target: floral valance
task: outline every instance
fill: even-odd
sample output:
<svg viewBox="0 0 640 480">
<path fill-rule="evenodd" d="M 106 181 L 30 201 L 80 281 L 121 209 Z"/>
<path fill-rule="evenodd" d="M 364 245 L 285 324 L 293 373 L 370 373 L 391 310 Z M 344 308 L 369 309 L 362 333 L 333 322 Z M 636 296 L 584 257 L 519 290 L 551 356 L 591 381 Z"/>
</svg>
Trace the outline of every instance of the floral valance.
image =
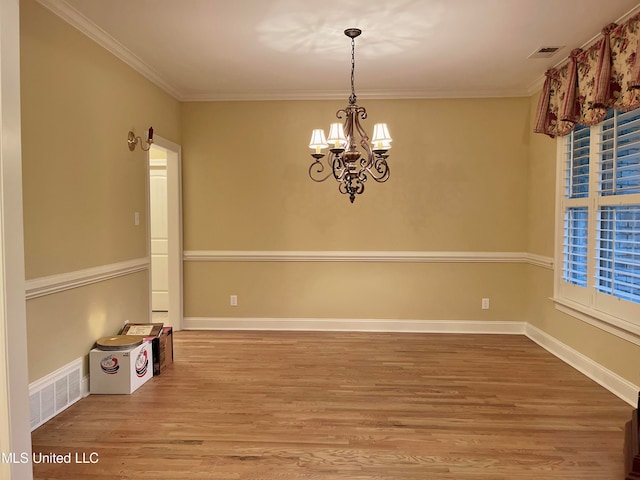
<svg viewBox="0 0 640 480">
<path fill-rule="evenodd" d="M 548 70 L 538 106 L 537 119 L 534 132 L 547 134 L 552 137 L 566 135 L 572 131 L 576 123 L 584 125 L 595 125 L 605 118 L 608 107 L 626 111 L 640 107 L 640 60 L 637 56 L 640 52 L 640 12 L 621 25 L 613 23 L 602 29 L 602 37 L 587 48 L 573 50 L 567 62 L 559 67 Z"/>
</svg>

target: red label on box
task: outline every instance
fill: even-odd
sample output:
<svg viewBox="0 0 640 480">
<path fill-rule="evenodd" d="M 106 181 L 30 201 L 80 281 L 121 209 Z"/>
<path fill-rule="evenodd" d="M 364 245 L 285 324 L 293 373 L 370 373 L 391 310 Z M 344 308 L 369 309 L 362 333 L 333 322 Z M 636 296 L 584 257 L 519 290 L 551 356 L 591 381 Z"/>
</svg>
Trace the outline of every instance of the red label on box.
<svg viewBox="0 0 640 480">
<path fill-rule="evenodd" d="M 117 374 L 120 367 L 118 363 L 118 359 L 113 357 L 114 356 L 110 355 L 101 360 L 100 365 L 103 372 L 107 374 Z"/>
</svg>

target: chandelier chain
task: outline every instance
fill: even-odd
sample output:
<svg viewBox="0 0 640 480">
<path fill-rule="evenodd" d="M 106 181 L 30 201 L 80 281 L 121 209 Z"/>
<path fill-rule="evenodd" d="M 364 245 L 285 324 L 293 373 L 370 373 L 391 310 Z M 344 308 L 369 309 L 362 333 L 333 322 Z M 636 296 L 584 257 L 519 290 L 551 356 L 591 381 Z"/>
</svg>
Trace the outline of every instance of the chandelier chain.
<svg viewBox="0 0 640 480">
<path fill-rule="evenodd" d="M 352 105 L 356 104 L 356 99 L 354 83 L 355 58 L 355 38 L 351 37 L 351 42 L 351 94 L 349 98 L 349 104 Z"/>
</svg>

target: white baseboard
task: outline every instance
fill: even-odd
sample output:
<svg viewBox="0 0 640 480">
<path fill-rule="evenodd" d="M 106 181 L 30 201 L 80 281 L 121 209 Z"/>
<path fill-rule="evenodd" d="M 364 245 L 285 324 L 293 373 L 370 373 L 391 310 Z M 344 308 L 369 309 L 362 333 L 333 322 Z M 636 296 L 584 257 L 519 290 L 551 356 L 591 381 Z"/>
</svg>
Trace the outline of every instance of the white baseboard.
<svg viewBox="0 0 640 480">
<path fill-rule="evenodd" d="M 570 347 L 543 331 L 530 324 L 526 324 L 525 335 L 530 339 L 554 355 L 603 387 L 630 405 L 635 407 L 637 405 L 639 386 L 633 384 L 593 360 Z"/>
<path fill-rule="evenodd" d="M 402 333 L 448 333 L 471 334 L 524 334 L 525 325 L 523 322 L 435 320 L 366 319 L 336 319 L 314 318 L 256 318 L 184 317 L 183 330 L 264 330 L 319 331 L 387 332 Z"/>
<path fill-rule="evenodd" d="M 82 398 L 89 396 L 90 392 L 90 378 L 88 374 L 87 374 L 82 377 L 81 382 L 81 394 Z"/>
</svg>

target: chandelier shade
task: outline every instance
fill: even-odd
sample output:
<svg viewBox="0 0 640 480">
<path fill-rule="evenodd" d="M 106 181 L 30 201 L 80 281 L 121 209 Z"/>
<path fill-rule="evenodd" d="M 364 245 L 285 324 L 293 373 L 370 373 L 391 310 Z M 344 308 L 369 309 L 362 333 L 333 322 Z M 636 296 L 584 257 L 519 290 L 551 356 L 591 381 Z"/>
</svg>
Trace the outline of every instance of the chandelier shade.
<svg viewBox="0 0 640 480">
<path fill-rule="evenodd" d="M 387 150 L 391 148 L 391 143 L 392 139 L 389 133 L 389 131 L 386 123 L 380 123 L 374 125 L 373 136 L 372 140 L 374 150 L 377 149 L 385 149 Z"/>
<path fill-rule="evenodd" d="M 347 107 L 336 112 L 336 117 L 344 122 L 335 122 L 330 125 L 328 138 L 323 129 L 313 129 L 309 146 L 315 153 L 311 154 L 313 161 L 309 168 L 309 175 L 313 181 L 322 182 L 333 176 L 338 183 L 340 193 L 348 195 L 352 204 L 356 195 L 363 193 L 366 181 L 370 178 L 379 183 L 385 182 L 389 178 L 388 155 L 392 140 L 386 123 L 374 124 L 373 137 L 369 138 L 360 121 L 367 118 L 366 109 L 357 105 L 354 83 L 355 57 L 355 40 L 362 32 L 354 27 L 344 31 L 345 35 L 351 39 L 351 93 Z M 326 159 L 322 150 L 329 149 L 329 154 Z"/>
<path fill-rule="evenodd" d="M 334 148 L 344 148 L 347 142 L 344 131 L 344 126 L 340 123 L 332 123 L 330 126 L 328 139 L 329 145 L 333 145 Z"/>
<path fill-rule="evenodd" d="M 311 139 L 309 145 L 310 148 L 315 149 L 315 153 L 317 154 L 321 153 L 321 150 L 328 147 L 327 141 L 325 137 L 324 131 L 321 129 L 313 129 Z"/>
</svg>

